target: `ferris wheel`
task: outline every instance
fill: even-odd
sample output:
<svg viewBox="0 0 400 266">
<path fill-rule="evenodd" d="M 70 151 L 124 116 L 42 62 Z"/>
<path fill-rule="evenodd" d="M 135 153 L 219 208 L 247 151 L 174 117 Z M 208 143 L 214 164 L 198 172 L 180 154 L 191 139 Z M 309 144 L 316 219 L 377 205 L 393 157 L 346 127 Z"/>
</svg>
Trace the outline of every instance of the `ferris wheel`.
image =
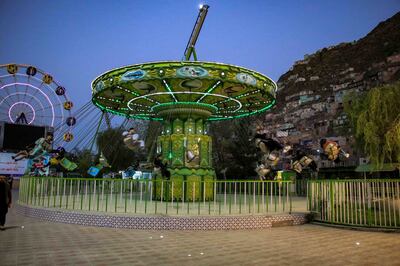
<svg viewBox="0 0 400 266">
<path fill-rule="evenodd" d="M 71 111 L 73 104 L 68 98 L 66 94 L 66 89 L 54 80 L 53 76 L 31 65 L 13 64 L 8 64 L 4 65 L 0 65 L 0 121 L 11 123 L 40 126 L 46 126 L 58 128 L 62 125 L 66 124 L 68 129 L 62 133 L 65 141 L 70 141 L 73 137 L 71 133 L 72 127 L 76 124 L 76 119 L 72 116 Z"/>
</svg>

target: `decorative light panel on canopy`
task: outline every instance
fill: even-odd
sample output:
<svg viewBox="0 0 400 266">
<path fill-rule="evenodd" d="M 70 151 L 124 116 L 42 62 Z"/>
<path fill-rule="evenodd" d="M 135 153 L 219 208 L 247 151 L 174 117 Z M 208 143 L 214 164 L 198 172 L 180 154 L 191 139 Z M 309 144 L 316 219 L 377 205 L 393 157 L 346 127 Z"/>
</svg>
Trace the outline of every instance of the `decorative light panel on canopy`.
<svg viewBox="0 0 400 266">
<path fill-rule="evenodd" d="M 167 110 L 176 109 L 174 110 L 185 109 L 185 114 L 190 109 L 202 111 L 209 121 L 215 120 L 232 119 L 257 114 L 271 108 L 275 103 L 277 85 L 270 78 L 257 72 L 237 66 L 219 63 L 194 61 L 169 61 L 167 62 L 157 62 L 133 65 L 114 69 L 103 74 L 95 79 L 92 84 L 93 101 L 100 109 L 116 114 L 134 118 L 154 120 L 163 120 Z"/>
</svg>

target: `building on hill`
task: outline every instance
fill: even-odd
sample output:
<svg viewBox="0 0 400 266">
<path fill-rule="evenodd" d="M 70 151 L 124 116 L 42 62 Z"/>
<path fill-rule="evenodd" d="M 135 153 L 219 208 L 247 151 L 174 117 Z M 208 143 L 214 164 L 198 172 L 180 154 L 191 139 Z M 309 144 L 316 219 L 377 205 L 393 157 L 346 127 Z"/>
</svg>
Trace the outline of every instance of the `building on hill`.
<svg viewBox="0 0 400 266">
<path fill-rule="evenodd" d="M 282 75 L 277 82 L 278 86 L 277 106 L 265 116 L 265 129 L 270 132 L 275 133 L 286 142 L 298 145 L 307 140 L 308 145 L 318 150 L 320 138 L 329 138 L 338 139 L 343 148 L 352 154 L 353 138 L 349 132 L 347 117 L 343 110 L 343 98 L 350 92 L 360 93 L 380 85 L 397 82 L 400 78 L 400 32 L 400 12 L 380 24 L 362 39 L 349 43 L 343 43 L 318 50 L 315 54 L 305 55 L 304 59 L 295 62 L 288 72 Z M 358 161 L 354 158 L 347 163 L 353 165 L 347 167 L 356 166 Z M 321 162 L 321 167 L 333 167 L 328 162 Z"/>
</svg>

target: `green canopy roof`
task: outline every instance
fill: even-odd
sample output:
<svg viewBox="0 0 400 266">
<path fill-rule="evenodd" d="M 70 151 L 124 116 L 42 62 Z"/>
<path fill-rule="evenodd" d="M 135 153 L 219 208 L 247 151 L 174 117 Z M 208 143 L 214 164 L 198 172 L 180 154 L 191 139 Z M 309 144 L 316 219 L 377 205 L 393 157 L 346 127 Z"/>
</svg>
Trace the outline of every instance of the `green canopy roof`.
<svg viewBox="0 0 400 266">
<path fill-rule="evenodd" d="M 354 170 L 357 172 L 381 172 L 379 171 L 387 172 L 394 171 L 400 167 L 400 163 L 386 163 L 378 167 L 378 165 L 374 164 L 368 164 L 360 165 Z"/>
</svg>

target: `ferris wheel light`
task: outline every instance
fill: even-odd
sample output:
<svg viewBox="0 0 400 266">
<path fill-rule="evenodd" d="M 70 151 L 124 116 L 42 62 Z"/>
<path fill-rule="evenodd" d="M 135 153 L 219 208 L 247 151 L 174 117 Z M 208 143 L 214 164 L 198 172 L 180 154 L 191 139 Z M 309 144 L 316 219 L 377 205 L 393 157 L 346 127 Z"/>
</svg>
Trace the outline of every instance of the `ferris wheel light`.
<svg viewBox="0 0 400 266">
<path fill-rule="evenodd" d="M 27 124 L 29 125 L 35 120 L 36 114 L 35 110 L 32 105 L 26 102 L 22 101 L 18 101 L 11 105 L 11 106 L 8 111 L 8 115 L 11 122 L 14 123 L 15 123 L 16 120 L 12 119 L 11 113 L 14 106 L 19 105 L 25 105 L 29 107 L 30 108 L 33 115 L 32 114 L 32 119 Z"/>
<path fill-rule="evenodd" d="M 15 64 L 0 65 L 1 72 L 0 79 L 0 106 L 5 109 L 3 113 L 4 119 L 14 123 L 20 123 L 29 125 L 46 126 L 54 127 L 55 123 L 58 123 L 64 120 L 65 112 L 70 113 L 71 106 L 65 109 L 63 107 L 63 102 L 71 103 L 65 95 L 65 89 L 60 84 L 56 82 L 50 74 L 39 69 L 31 65 Z M 58 95 L 55 88 L 62 88 L 63 92 Z M 8 72 L 3 72 L 5 67 Z M 9 73 L 15 71 L 15 74 Z"/>
<path fill-rule="evenodd" d="M 0 87 L 0 91 L 5 88 L 12 86 L 14 86 L 18 85 L 30 87 L 38 91 L 45 97 L 51 108 L 52 113 L 52 117 L 51 126 L 55 125 L 54 124 L 55 116 L 55 109 L 52 102 L 51 101 L 48 95 L 42 91 L 43 90 L 33 85 L 28 83 L 18 82 L 12 82 L 14 83 L 6 84 Z"/>
</svg>

